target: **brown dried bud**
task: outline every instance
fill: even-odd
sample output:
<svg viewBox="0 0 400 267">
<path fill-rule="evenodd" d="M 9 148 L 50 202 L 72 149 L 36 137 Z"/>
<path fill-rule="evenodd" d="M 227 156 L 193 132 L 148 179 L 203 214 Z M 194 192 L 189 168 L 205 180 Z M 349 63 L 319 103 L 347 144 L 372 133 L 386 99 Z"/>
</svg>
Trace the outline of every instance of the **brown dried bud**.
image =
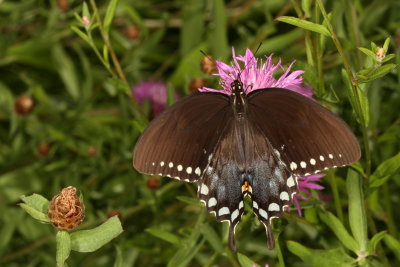
<svg viewBox="0 0 400 267">
<path fill-rule="evenodd" d="M 92 146 L 90 146 L 89 148 L 88 146 L 87 153 L 89 157 L 95 157 L 97 155 L 97 151 L 96 147 Z"/>
<path fill-rule="evenodd" d="M 108 212 L 107 217 L 110 218 L 114 216 L 118 216 L 119 220 L 122 221 L 122 216 L 119 210 L 110 210 L 112 211 Z"/>
<path fill-rule="evenodd" d="M 60 10 L 65 12 L 66 11 L 69 9 L 69 1 L 67 0 L 57 0 L 57 5 Z"/>
<path fill-rule="evenodd" d="M 48 155 L 50 147 L 48 143 L 41 143 L 38 147 L 38 152 L 40 156 L 46 157 Z"/>
<path fill-rule="evenodd" d="M 34 106 L 34 100 L 29 96 L 21 95 L 23 96 L 18 97 L 15 102 L 15 111 L 20 115 L 26 115 L 30 114 Z"/>
<path fill-rule="evenodd" d="M 189 89 L 190 93 L 194 93 L 199 92 L 198 89 L 207 86 L 207 82 L 205 80 L 197 78 L 193 78 L 190 83 L 189 85 Z"/>
<path fill-rule="evenodd" d="M 386 54 L 385 50 L 381 47 L 377 47 L 376 52 L 375 51 L 377 61 L 381 61 L 385 58 Z"/>
<path fill-rule="evenodd" d="M 203 72 L 203 73 L 207 74 L 211 74 L 217 69 L 216 66 L 215 60 L 212 57 L 208 56 L 204 56 L 201 61 L 200 65 Z"/>
<path fill-rule="evenodd" d="M 127 27 L 126 27 L 124 31 L 125 37 L 129 40 L 133 40 L 131 41 L 138 39 L 140 35 L 140 31 L 138 27 L 135 25 L 131 25 Z"/>
<path fill-rule="evenodd" d="M 85 209 L 84 205 L 81 201 L 76 194 L 76 188 L 71 186 L 68 187 L 63 189 L 62 188 L 61 192 L 52 199 L 49 205 L 48 212 L 48 216 L 52 225 L 59 229 L 69 231 L 74 229 L 79 226 L 82 222 L 84 218 L 85 213 Z"/>
<path fill-rule="evenodd" d="M 155 177 L 149 177 L 147 181 L 147 187 L 152 190 L 156 190 L 160 185 L 160 181 Z"/>
</svg>

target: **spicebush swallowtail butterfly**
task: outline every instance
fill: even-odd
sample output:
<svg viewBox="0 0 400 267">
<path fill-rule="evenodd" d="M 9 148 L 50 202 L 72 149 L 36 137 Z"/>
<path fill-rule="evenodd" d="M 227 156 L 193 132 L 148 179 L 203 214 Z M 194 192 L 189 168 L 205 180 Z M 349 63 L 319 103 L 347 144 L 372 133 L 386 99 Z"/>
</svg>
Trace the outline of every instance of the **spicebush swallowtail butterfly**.
<svg viewBox="0 0 400 267">
<path fill-rule="evenodd" d="M 357 140 L 346 124 L 335 114 L 313 101 L 295 92 L 286 89 L 272 88 L 254 90 L 247 95 L 240 80 L 235 80 L 231 85 L 231 95 L 211 92 L 199 92 L 182 99 L 166 110 L 153 120 L 145 130 L 137 142 L 133 155 L 133 165 L 139 172 L 151 175 L 165 176 L 188 182 L 198 182 L 198 198 L 205 204 L 207 211 L 215 213 L 217 221 L 226 221 L 230 222 L 229 243 L 230 249 L 235 250 L 235 227 L 241 219 L 244 209 L 244 196 L 250 196 L 254 212 L 266 228 L 269 249 L 274 248 L 274 240 L 270 223 L 272 218 L 281 217 L 285 206 L 289 206 L 297 189 L 296 177 L 309 175 L 325 169 L 338 167 L 355 162 L 360 158 L 360 149 Z"/>
</svg>

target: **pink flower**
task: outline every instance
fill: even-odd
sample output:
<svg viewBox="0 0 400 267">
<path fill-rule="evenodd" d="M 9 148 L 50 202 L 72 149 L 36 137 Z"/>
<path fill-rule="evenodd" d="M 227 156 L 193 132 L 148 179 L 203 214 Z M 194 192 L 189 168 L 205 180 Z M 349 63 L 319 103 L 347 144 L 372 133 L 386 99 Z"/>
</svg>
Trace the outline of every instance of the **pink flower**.
<svg viewBox="0 0 400 267">
<path fill-rule="evenodd" d="M 256 59 L 250 49 L 247 49 L 244 56 L 236 56 L 234 49 L 232 47 L 233 61 L 232 67 L 220 61 L 216 61 L 218 73 L 214 74 L 221 78 L 220 84 L 223 90 L 218 90 L 205 87 L 199 89 L 200 92 L 216 92 L 231 95 L 231 83 L 238 78 L 243 84 L 245 93 L 248 94 L 252 91 L 259 89 L 270 88 L 282 88 L 291 90 L 301 94 L 312 99 L 312 87 L 302 85 L 302 77 L 299 76 L 305 72 L 301 70 L 290 72 L 291 69 L 294 62 L 293 61 L 286 70 L 282 67 L 280 59 L 276 66 L 272 62 L 272 54 L 266 57 L 264 62 L 261 60 Z M 285 72 L 279 77 L 274 78 L 274 72 L 280 68 Z M 243 63 L 244 69 L 240 66 L 239 61 Z"/>
<path fill-rule="evenodd" d="M 325 176 L 325 174 L 315 174 L 313 175 L 302 177 L 298 177 L 297 180 L 299 192 L 294 195 L 293 200 L 298 210 L 299 215 L 302 216 L 301 208 L 299 202 L 299 200 L 308 201 L 312 195 L 310 191 L 310 189 L 319 190 L 321 190 L 325 188 L 317 183 L 321 181 L 321 177 Z M 302 193 L 306 195 L 308 197 L 306 197 L 299 193 Z"/>
<path fill-rule="evenodd" d="M 165 109 L 167 102 L 167 87 L 165 83 L 156 81 L 142 81 L 137 85 L 131 88 L 137 101 L 141 104 L 147 99 L 149 100 L 154 116 L 158 115 L 160 113 Z"/>
</svg>

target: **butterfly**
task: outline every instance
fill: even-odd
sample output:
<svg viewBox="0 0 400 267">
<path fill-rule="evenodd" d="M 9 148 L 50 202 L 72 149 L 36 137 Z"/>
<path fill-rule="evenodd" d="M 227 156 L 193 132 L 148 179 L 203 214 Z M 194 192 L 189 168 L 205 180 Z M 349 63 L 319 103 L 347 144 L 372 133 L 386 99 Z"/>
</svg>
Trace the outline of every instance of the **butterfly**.
<svg viewBox="0 0 400 267">
<path fill-rule="evenodd" d="M 250 196 L 253 210 L 266 229 L 268 246 L 271 250 L 275 245 L 271 226 L 271 219 L 281 217 L 285 209 L 290 205 L 297 190 L 297 177 L 310 175 L 325 169 L 343 166 L 357 161 L 361 154 L 357 140 L 345 122 L 332 112 L 313 101 L 295 92 L 286 89 L 274 88 L 258 89 L 246 94 L 239 78 L 231 82 L 231 95 L 214 92 L 199 92 L 182 99 L 155 118 L 144 131 L 137 142 L 133 155 L 133 167 L 143 174 L 164 176 L 188 182 L 198 182 L 198 196 L 208 211 L 215 214 L 217 221 L 228 221 L 230 225 L 229 230 L 229 247 L 235 251 L 235 227 L 239 223 L 244 212 L 244 196 Z"/>
</svg>

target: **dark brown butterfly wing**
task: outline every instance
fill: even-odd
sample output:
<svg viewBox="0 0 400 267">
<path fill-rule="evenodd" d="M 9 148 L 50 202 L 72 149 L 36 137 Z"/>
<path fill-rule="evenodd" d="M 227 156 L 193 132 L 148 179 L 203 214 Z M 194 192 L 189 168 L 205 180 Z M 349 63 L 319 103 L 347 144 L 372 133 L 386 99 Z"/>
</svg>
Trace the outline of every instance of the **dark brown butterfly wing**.
<svg viewBox="0 0 400 267">
<path fill-rule="evenodd" d="M 286 89 L 271 88 L 253 91 L 248 97 L 248 112 L 249 120 L 260 130 L 273 146 L 280 154 L 282 159 L 294 175 L 299 176 L 308 175 L 325 169 L 338 167 L 350 164 L 358 160 L 361 154 L 359 145 L 356 138 L 346 124 L 337 115 L 313 101 L 299 94 Z"/>
<path fill-rule="evenodd" d="M 139 172 L 147 174 L 165 176 L 190 182 L 194 182 L 199 179 L 208 163 L 208 159 L 213 152 L 219 139 L 223 137 L 227 124 L 233 117 L 231 108 L 229 104 L 229 98 L 225 95 L 217 93 L 196 93 L 179 101 L 174 105 L 167 109 L 151 122 L 139 139 L 133 153 L 133 165 Z"/>
</svg>

